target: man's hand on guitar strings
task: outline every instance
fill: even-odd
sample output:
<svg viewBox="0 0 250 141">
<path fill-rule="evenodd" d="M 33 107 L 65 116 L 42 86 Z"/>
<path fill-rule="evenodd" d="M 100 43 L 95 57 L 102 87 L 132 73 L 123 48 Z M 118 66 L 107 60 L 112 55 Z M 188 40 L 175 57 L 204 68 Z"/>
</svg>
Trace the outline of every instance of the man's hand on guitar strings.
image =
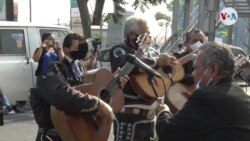
<svg viewBox="0 0 250 141">
<path fill-rule="evenodd" d="M 127 83 L 129 79 L 128 75 L 126 75 L 119 78 L 119 85 L 120 89 L 123 89 L 126 84 Z M 113 74 L 116 78 L 121 69 L 120 68 L 119 66 L 117 69 Z"/>
<path fill-rule="evenodd" d="M 119 85 L 120 89 L 123 89 L 128 81 L 129 80 L 129 76 L 128 75 L 124 75 L 126 76 L 120 77 L 119 82 L 120 82 Z"/>
<path fill-rule="evenodd" d="M 157 63 L 157 65 L 160 66 L 165 66 L 170 65 L 171 66 L 176 64 L 176 58 L 175 57 L 170 55 L 166 53 L 163 53 L 159 55 L 157 59 L 156 57 Z"/>
</svg>

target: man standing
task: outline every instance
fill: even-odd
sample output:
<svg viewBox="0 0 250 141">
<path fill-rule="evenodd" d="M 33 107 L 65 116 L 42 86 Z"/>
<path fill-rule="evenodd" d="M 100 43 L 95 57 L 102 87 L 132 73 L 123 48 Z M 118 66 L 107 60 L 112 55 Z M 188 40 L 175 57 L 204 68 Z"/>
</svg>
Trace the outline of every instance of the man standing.
<svg viewBox="0 0 250 141">
<path fill-rule="evenodd" d="M 205 41 L 205 35 L 201 30 L 197 29 L 192 29 L 192 30 L 187 32 L 186 34 L 185 45 L 184 51 L 180 53 L 177 53 L 177 52 L 173 54 L 176 58 L 180 58 L 192 52 L 195 48 L 195 44 L 198 42 L 200 42 L 202 45 Z M 194 84 L 194 82 L 191 76 L 191 74 L 193 70 L 193 65 L 192 67 L 193 62 L 192 58 L 188 58 L 190 59 L 187 63 L 183 65 L 185 73 L 185 75 L 182 81 L 181 82 L 185 84 Z"/>
<path fill-rule="evenodd" d="M 205 39 L 205 35 L 201 30 L 197 29 L 192 29 L 186 33 L 186 38 L 184 42 L 185 47 L 184 48 L 182 52 L 177 52 L 173 53 L 174 56 L 179 59 L 196 50 L 197 48 L 197 46 L 199 46 L 204 43 Z M 180 92 L 178 93 L 169 93 L 166 97 L 166 102 L 168 105 L 170 109 L 173 114 L 177 112 L 181 108 L 176 108 L 181 106 L 175 106 L 177 105 L 182 105 L 184 104 L 187 99 L 187 95 L 188 96 L 191 94 L 186 94 L 185 96 Z M 189 57 L 186 57 L 185 63 L 183 65 L 184 71 L 185 73 L 183 78 L 180 82 L 181 84 L 190 88 L 192 88 L 194 84 L 193 78 L 192 78 L 191 74 L 193 70 L 193 55 L 189 55 Z M 176 96 L 180 96 L 186 99 L 185 101 L 177 101 L 180 103 L 175 103 L 171 101 L 172 100 L 167 98 L 170 97 L 178 97 Z M 178 85 L 178 84 L 179 83 L 175 84 Z M 180 87 L 179 89 L 181 89 Z M 175 88 L 175 85 L 174 86 Z"/>
<path fill-rule="evenodd" d="M 166 105 L 157 107 L 157 111 L 158 115 L 156 129 L 160 141 L 182 141 L 186 140 L 191 141 L 250 141 L 250 98 L 238 85 L 233 82 L 234 64 L 233 55 L 226 46 L 216 42 L 208 42 L 200 47 L 199 51 L 193 65 L 194 69 L 192 73 L 193 78 L 196 85 L 196 89 L 189 98 L 189 99 L 182 109 L 172 117 L 171 116 Z"/>
<path fill-rule="evenodd" d="M 148 101 L 140 97 L 140 93 L 136 92 L 130 82 L 126 84 L 124 90 L 125 100 L 125 104 L 122 111 L 116 114 L 116 120 L 114 126 L 115 141 L 148 141 L 153 140 L 155 136 L 154 133 L 154 128 L 155 124 L 154 119 L 155 115 L 154 113 L 156 105 L 156 102 L 152 101 Z M 112 71 L 114 71 L 119 67 L 123 67 L 127 62 L 127 58 L 128 54 L 135 55 L 139 48 L 139 44 L 136 39 L 141 35 L 145 33 L 149 33 L 149 28 L 148 28 L 146 20 L 140 17 L 134 16 L 129 16 L 125 22 L 124 35 L 125 43 L 120 44 L 113 47 L 110 52 L 111 66 Z M 158 58 L 152 59 L 146 58 L 142 58 L 139 56 L 142 60 L 150 66 L 154 68 L 154 67 L 167 65 L 175 59 L 165 54 L 161 54 Z M 129 76 L 139 74 L 139 68 L 135 67 Z"/>
<path fill-rule="evenodd" d="M 92 116 L 96 116 L 98 118 L 104 118 L 112 120 L 114 118 L 112 108 L 102 100 L 95 96 L 82 92 L 76 90 L 72 87 L 82 83 L 81 80 L 83 76 L 84 72 L 81 64 L 74 65 L 74 62 L 78 59 L 82 59 L 85 57 L 81 54 L 87 54 L 78 49 L 78 45 L 79 35 L 73 33 L 66 36 L 63 43 L 65 55 L 67 55 L 68 59 L 64 59 L 60 62 L 50 64 L 49 70 L 46 76 L 41 76 L 37 78 L 37 88 L 32 90 L 31 99 L 31 105 L 34 113 L 35 119 L 39 127 L 37 136 L 36 141 L 62 141 L 53 124 L 51 118 L 50 111 L 50 107 L 54 106 L 58 109 L 63 111 L 67 113 L 76 113 L 84 115 Z M 125 78 L 121 78 L 120 81 L 121 87 L 123 87 L 127 81 Z"/>
</svg>

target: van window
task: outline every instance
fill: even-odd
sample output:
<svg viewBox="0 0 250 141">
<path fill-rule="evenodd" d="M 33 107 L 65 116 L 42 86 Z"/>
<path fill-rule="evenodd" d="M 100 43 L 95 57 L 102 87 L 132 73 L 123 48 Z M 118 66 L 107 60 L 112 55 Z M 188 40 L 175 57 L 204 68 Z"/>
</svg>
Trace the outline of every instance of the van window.
<svg viewBox="0 0 250 141">
<path fill-rule="evenodd" d="M 1 29 L 0 32 L 0 54 L 21 55 L 27 54 L 26 53 L 26 49 L 24 37 L 24 31 L 22 30 L 7 30 Z"/>
<path fill-rule="evenodd" d="M 66 36 L 70 33 L 64 30 L 54 30 L 44 29 L 40 29 L 40 36 L 42 39 L 42 35 L 45 33 L 53 33 L 55 36 L 56 40 L 58 40 L 61 44 L 61 46 L 65 37 Z"/>
</svg>

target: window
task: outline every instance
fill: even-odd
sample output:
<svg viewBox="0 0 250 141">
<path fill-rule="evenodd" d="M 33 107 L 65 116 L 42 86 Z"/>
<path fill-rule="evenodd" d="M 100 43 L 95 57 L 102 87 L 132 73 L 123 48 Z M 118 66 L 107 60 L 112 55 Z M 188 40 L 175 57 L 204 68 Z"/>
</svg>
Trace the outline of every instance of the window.
<svg viewBox="0 0 250 141">
<path fill-rule="evenodd" d="M 2 29 L 4 30 L 0 30 L 0 54 L 15 54 L 22 55 L 26 54 L 26 50 L 24 36 L 24 31 L 22 30 L 6 30 Z"/>
<path fill-rule="evenodd" d="M 42 39 L 42 35 L 45 33 L 53 33 L 55 36 L 56 40 L 60 42 L 61 46 L 63 43 L 63 41 L 65 37 L 66 36 L 70 33 L 69 32 L 64 30 L 53 30 L 45 29 L 41 29 L 40 32 L 40 36 Z"/>
</svg>

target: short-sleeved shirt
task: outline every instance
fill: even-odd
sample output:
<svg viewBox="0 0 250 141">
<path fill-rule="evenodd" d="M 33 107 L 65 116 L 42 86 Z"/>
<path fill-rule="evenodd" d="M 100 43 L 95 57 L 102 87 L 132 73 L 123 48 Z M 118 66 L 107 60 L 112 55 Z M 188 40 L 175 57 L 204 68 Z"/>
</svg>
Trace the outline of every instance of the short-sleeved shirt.
<svg viewBox="0 0 250 141">
<path fill-rule="evenodd" d="M 41 68 L 40 73 L 41 75 L 45 75 L 47 74 L 49 65 L 53 62 L 58 61 L 58 54 L 55 52 L 46 52 L 42 57 L 41 59 L 43 59 L 43 63 L 41 64 Z"/>
</svg>

